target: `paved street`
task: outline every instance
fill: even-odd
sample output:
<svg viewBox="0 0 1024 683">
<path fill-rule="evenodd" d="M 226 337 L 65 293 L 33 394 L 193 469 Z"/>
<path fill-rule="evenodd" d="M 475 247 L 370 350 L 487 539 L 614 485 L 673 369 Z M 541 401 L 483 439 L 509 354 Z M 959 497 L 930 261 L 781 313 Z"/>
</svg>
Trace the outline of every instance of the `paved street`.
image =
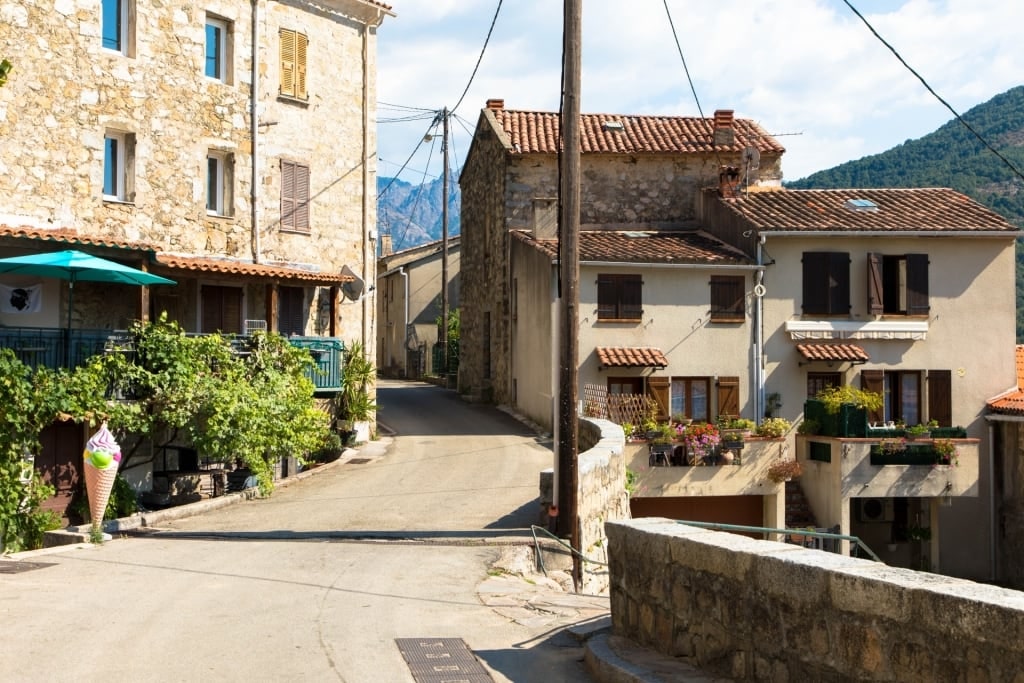
<svg viewBox="0 0 1024 683">
<path fill-rule="evenodd" d="M 366 682 L 414 681 L 395 639 L 461 639 L 480 658 L 495 681 L 585 681 L 579 644 L 562 630 L 565 625 L 592 617 L 607 607 L 607 600 L 567 594 L 563 606 L 554 592 L 541 593 L 544 583 L 503 576 L 491 567 L 503 556 L 507 567 L 535 518 L 538 471 L 551 465 L 551 456 L 533 433 L 499 410 L 464 404 L 454 393 L 418 383 L 383 382 L 379 390 L 380 421 L 396 434 L 360 449 L 353 460 L 332 464 L 319 473 L 278 489 L 270 498 L 239 503 L 187 518 L 161 522 L 159 532 L 84 547 L 16 558 L 49 566 L 0 576 L 0 620 L 5 623 L 3 681 L 93 681 L 292 680 Z"/>
</svg>

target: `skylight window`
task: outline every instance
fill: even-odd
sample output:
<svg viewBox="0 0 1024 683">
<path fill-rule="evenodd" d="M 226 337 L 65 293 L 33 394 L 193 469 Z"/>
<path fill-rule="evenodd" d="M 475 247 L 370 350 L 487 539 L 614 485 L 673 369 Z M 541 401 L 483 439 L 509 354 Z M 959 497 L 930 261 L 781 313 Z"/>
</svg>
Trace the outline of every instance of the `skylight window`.
<svg viewBox="0 0 1024 683">
<path fill-rule="evenodd" d="M 620 131 L 624 130 L 624 125 L 619 121 L 604 121 L 602 124 L 603 129 L 607 131 Z"/>
<path fill-rule="evenodd" d="M 848 199 L 845 203 L 846 208 L 856 211 L 864 211 L 869 212 L 878 211 L 880 207 L 872 201 L 865 199 Z"/>
</svg>

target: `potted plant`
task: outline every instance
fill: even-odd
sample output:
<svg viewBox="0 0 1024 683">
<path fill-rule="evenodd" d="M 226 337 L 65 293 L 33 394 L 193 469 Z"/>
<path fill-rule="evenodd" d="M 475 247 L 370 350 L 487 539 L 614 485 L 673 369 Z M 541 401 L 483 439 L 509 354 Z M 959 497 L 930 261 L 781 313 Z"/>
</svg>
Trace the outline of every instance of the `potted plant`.
<svg viewBox="0 0 1024 683">
<path fill-rule="evenodd" d="M 911 440 L 920 439 L 925 439 L 930 437 L 931 433 L 929 426 L 922 424 L 915 424 L 917 425 L 907 426 L 904 431 L 907 438 Z"/>
<path fill-rule="evenodd" d="M 944 465 L 959 466 L 957 446 L 949 439 L 935 439 L 932 444 L 932 448 L 936 458 L 936 465 Z"/>
<path fill-rule="evenodd" d="M 882 454 L 889 455 L 896 455 L 905 452 L 907 447 L 905 438 L 899 437 L 890 437 L 888 438 L 884 438 L 879 441 L 879 450 Z"/>
<path fill-rule="evenodd" d="M 768 468 L 766 472 L 766 477 L 771 481 L 775 483 L 782 483 L 800 477 L 803 472 L 802 466 L 799 461 L 792 459 L 779 459 L 772 463 Z"/>
<path fill-rule="evenodd" d="M 839 413 L 841 406 L 848 405 L 871 412 L 880 410 L 883 406 L 883 396 L 879 393 L 861 389 L 848 385 L 827 387 L 816 395 L 816 399 L 822 402 L 826 411 L 833 415 Z"/>
<path fill-rule="evenodd" d="M 810 436 L 818 434 L 820 430 L 820 423 L 816 420 L 808 418 L 804 418 L 799 424 L 797 428 L 797 433 L 801 435 Z"/>
<path fill-rule="evenodd" d="M 376 369 L 370 360 L 365 356 L 361 342 L 352 342 L 346 354 L 345 363 L 342 375 L 343 386 L 338 398 L 337 416 L 341 424 L 342 431 L 354 433 L 356 442 L 367 442 L 370 438 L 370 421 L 377 408 L 369 393 L 369 386 L 375 377 Z"/>
<path fill-rule="evenodd" d="M 690 463 L 694 465 L 705 464 L 711 457 L 714 450 L 721 442 L 721 438 L 718 428 L 712 423 L 696 423 L 685 427 L 681 431 L 682 441 L 686 446 Z"/>
<path fill-rule="evenodd" d="M 784 418 L 774 417 L 765 419 L 757 428 L 756 435 L 769 438 L 781 438 L 791 429 L 791 423 Z"/>
</svg>

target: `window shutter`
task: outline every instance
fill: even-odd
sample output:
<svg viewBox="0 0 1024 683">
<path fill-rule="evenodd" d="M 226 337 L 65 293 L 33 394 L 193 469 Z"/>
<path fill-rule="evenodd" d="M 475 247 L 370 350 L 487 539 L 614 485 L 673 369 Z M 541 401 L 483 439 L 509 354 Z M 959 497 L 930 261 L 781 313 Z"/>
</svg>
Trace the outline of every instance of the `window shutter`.
<svg viewBox="0 0 1024 683">
<path fill-rule="evenodd" d="M 296 46 L 295 50 L 296 54 L 295 58 L 294 83 L 294 96 L 304 100 L 308 98 L 306 85 L 307 81 L 307 59 L 308 37 L 303 34 L 296 34 L 295 42 Z"/>
<path fill-rule="evenodd" d="M 867 285 L 868 289 L 867 293 L 868 313 L 872 315 L 880 315 L 884 313 L 883 292 L 883 260 L 881 255 L 876 253 L 867 253 Z"/>
<path fill-rule="evenodd" d="M 711 276 L 710 284 L 711 306 L 711 320 L 724 322 L 743 321 L 745 313 L 745 297 L 744 293 L 745 279 L 741 276 Z"/>
<path fill-rule="evenodd" d="M 620 315 L 624 319 L 633 320 L 642 318 L 642 279 L 638 276 L 624 276 L 621 281 L 622 310 Z"/>
<path fill-rule="evenodd" d="M 615 304 L 616 300 L 614 283 L 608 276 L 599 276 L 597 281 L 598 295 L 598 319 L 611 319 L 615 317 L 616 313 L 616 308 Z"/>
<path fill-rule="evenodd" d="M 656 419 L 660 421 L 667 421 L 670 415 L 670 381 L 668 377 L 652 377 L 647 377 L 647 393 L 655 402 L 657 406 L 658 414 Z"/>
<path fill-rule="evenodd" d="M 941 427 L 952 427 L 951 374 L 950 370 L 932 370 L 927 373 L 928 419 L 937 421 Z"/>
<path fill-rule="evenodd" d="M 281 228 L 294 229 L 295 213 L 295 164 L 284 160 L 280 161 L 281 173 Z"/>
<path fill-rule="evenodd" d="M 242 289 L 234 287 L 210 286 L 202 286 L 201 291 L 202 319 L 202 331 L 206 333 L 219 332 L 230 334 L 240 334 L 242 330 Z"/>
<path fill-rule="evenodd" d="M 296 43 L 297 33 L 292 30 L 282 29 L 279 34 L 280 38 L 280 90 L 281 94 L 293 97 L 297 97 L 296 90 Z"/>
<path fill-rule="evenodd" d="M 303 336 L 305 329 L 304 303 L 305 303 L 304 289 L 300 287 L 281 287 L 279 291 L 279 305 L 278 330 L 282 335 L 287 336 L 294 334 Z"/>
<path fill-rule="evenodd" d="M 802 311 L 804 315 L 823 314 L 828 312 L 828 290 L 826 286 L 828 279 L 828 254 L 819 252 L 805 252 L 802 259 L 803 269 L 802 294 Z"/>
<path fill-rule="evenodd" d="M 835 315 L 847 315 L 850 311 L 849 269 L 850 261 L 849 253 L 829 253 L 829 277 L 828 284 L 829 300 L 828 313 Z"/>
<path fill-rule="evenodd" d="M 222 287 L 223 291 L 224 311 L 220 329 L 223 332 L 227 334 L 242 334 L 242 293 L 241 289 L 230 287 Z"/>
<path fill-rule="evenodd" d="M 881 370 L 862 370 L 860 374 L 861 376 L 861 389 L 867 391 L 871 391 L 884 396 L 884 372 Z M 873 411 L 868 414 L 868 418 L 869 422 L 880 422 L 884 420 L 884 407 L 878 411 Z"/>
<path fill-rule="evenodd" d="M 308 232 L 310 230 L 309 211 L 310 183 L 310 171 L 309 167 L 296 164 L 295 179 L 295 212 L 294 227 L 296 230 Z"/>
<path fill-rule="evenodd" d="M 718 392 L 718 416 L 729 415 L 734 417 L 738 417 L 740 412 L 739 403 L 739 377 L 719 377 L 717 382 Z"/>
<path fill-rule="evenodd" d="M 907 315 L 927 315 L 930 309 L 929 305 L 928 278 L 928 254 L 906 254 L 907 274 Z"/>
</svg>

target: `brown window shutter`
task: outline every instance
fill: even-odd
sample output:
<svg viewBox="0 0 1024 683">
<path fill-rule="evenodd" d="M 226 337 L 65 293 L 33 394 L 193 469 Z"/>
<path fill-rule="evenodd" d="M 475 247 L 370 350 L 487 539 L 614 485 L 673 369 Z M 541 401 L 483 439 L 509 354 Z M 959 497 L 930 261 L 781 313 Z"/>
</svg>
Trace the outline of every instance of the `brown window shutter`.
<svg viewBox="0 0 1024 683">
<path fill-rule="evenodd" d="M 907 315 L 927 315 L 930 309 L 929 304 L 929 287 L 928 268 L 929 264 L 927 254 L 906 254 L 907 272 Z"/>
<path fill-rule="evenodd" d="M 930 370 L 927 374 L 928 419 L 937 421 L 941 427 L 952 427 L 951 373 L 949 370 Z"/>
<path fill-rule="evenodd" d="M 309 211 L 310 185 L 310 168 L 306 166 L 296 164 L 295 183 L 295 213 L 294 228 L 299 231 L 303 231 L 307 232 L 310 230 Z"/>
<path fill-rule="evenodd" d="M 306 83 L 307 83 L 307 59 L 308 37 L 303 34 L 296 34 L 295 42 L 296 46 L 295 50 L 294 97 L 301 99 L 308 99 Z"/>
<path fill-rule="evenodd" d="M 867 391 L 871 391 L 884 396 L 884 372 L 881 370 L 862 370 L 860 374 L 861 378 L 861 389 Z M 880 422 L 884 420 L 884 407 L 878 411 L 872 411 L 868 416 L 869 422 Z"/>
<path fill-rule="evenodd" d="M 740 412 L 739 399 L 739 377 L 719 377 L 717 382 L 718 392 L 718 416 L 726 415 L 738 417 Z"/>
<path fill-rule="evenodd" d="M 202 321 L 202 332 L 206 333 L 219 332 L 230 334 L 240 334 L 242 330 L 242 289 L 235 287 L 229 287 L 204 285 L 201 289 Z"/>
<path fill-rule="evenodd" d="M 660 421 L 667 421 L 670 415 L 670 379 L 667 377 L 652 377 L 647 377 L 647 394 L 656 402 L 658 412 L 657 419 Z"/>
<path fill-rule="evenodd" d="M 848 253 L 839 252 L 830 254 L 829 265 L 829 279 L 827 283 L 829 295 L 829 313 L 833 315 L 845 315 L 850 313 L 850 289 L 849 268 L 851 260 Z"/>
<path fill-rule="evenodd" d="M 603 275 L 599 275 L 597 282 L 598 302 L 598 319 L 611 319 L 616 317 L 616 308 L 615 303 L 617 299 L 617 295 L 614 282 L 610 276 Z"/>
<path fill-rule="evenodd" d="M 803 271 L 802 276 L 802 314 L 817 314 L 827 312 L 828 305 L 827 290 L 824 284 L 828 278 L 827 261 L 827 254 L 818 252 L 805 252 L 802 258 Z"/>
<path fill-rule="evenodd" d="M 282 95 L 297 97 L 296 90 L 296 62 L 297 56 L 296 51 L 297 33 L 293 30 L 281 29 L 279 34 L 280 40 L 280 91 Z"/>
<path fill-rule="evenodd" d="M 881 255 L 876 253 L 867 253 L 867 284 L 868 290 L 867 294 L 868 308 L 868 313 L 872 315 L 880 315 L 884 312 L 883 291 L 883 260 Z"/>
<path fill-rule="evenodd" d="M 745 314 L 745 279 L 741 276 L 719 276 L 713 275 L 710 280 L 711 322 L 743 322 Z"/>
<path fill-rule="evenodd" d="M 284 336 L 295 335 L 303 335 L 305 331 L 305 290 L 300 287 L 280 287 L 279 292 L 279 301 L 278 332 Z"/>
<path fill-rule="evenodd" d="M 640 276 L 631 275 L 627 275 L 622 277 L 622 307 L 621 318 L 631 320 L 637 320 L 642 318 L 642 280 Z"/>
<path fill-rule="evenodd" d="M 295 200 L 295 186 L 296 164 L 281 159 L 280 165 L 281 169 L 281 228 L 294 229 L 296 201 Z"/>
</svg>

